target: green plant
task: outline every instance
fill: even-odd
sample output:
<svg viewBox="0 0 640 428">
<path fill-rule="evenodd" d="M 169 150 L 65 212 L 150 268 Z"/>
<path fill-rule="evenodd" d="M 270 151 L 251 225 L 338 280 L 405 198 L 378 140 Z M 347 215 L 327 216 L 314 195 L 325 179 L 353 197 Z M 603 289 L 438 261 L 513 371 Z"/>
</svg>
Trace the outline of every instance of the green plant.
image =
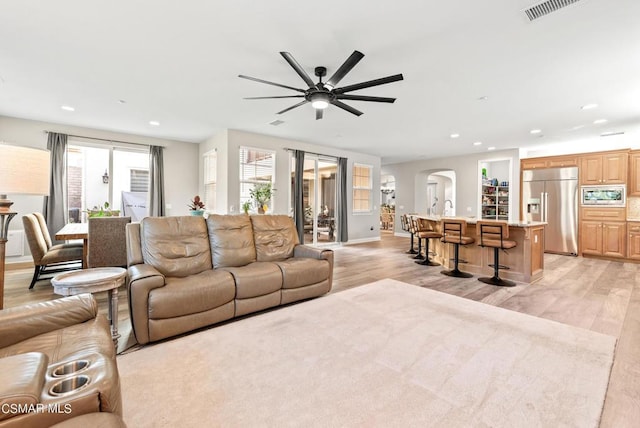
<svg viewBox="0 0 640 428">
<path fill-rule="evenodd" d="M 105 202 L 104 204 L 99 206 L 95 206 L 91 209 L 87 209 L 86 211 L 89 218 L 98 217 L 103 217 L 120 216 L 120 210 L 114 210 L 110 209 L 110 205 L 109 202 Z"/>
<path fill-rule="evenodd" d="M 267 204 L 272 198 L 273 194 L 275 191 L 272 186 L 272 183 L 268 182 L 269 183 L 258 183 L 254 185 L 253 189 L 250 190 L 250 195 L 258 209 L 259 212 L 263 212 L 266 211 Z"/>
<path fill-rule="evenodd" d="M 246 215 L 249 211 L 251 207 L 251 202 L 249 201 L 245 201 L 242 205 L 242 209 Z"/>
<path fill-rule="evenodd" d="M 203 210 L 205 209 L 205 205 L 198 195 L 197 194 L 188 206 L 190 210 Z"/>
</svg>

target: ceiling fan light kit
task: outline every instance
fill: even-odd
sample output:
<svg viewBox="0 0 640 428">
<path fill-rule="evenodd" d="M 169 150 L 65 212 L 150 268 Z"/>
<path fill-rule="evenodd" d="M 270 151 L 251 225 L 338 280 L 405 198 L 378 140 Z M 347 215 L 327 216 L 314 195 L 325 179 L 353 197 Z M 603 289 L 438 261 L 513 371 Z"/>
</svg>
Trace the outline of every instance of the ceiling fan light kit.
<svg viewBox="0 0 640 428">
<path fill-rule="evenodd" d="M 238 75 L 242 78 L 303 93 L 299 95 L 273 96 L 263 97 L 249 97 L 244 99 L 268 99 L 291 98 L 303 98 L 302 101 L 277 113 L 281 114 L 305 104 L 310 103 L 316 112 L 316 120 L 323 118 L 323 111 L 331 104 L 357 116 L 362 116 L 362 112 L 342 102 L 344 100 L 393 103 L 395 98 L 358 95 L 350 95 L 345 93 L 403 80 L 402 73 L 386 77 L 337 88 L 335 87 L 345 76 L 365 55 L 355 50 L 326 82 L 322 81 L 328 70 L 324 67 L 315 67 L 315 74 L 320 80 L 315 83 L 289 52 L 279 52 L 307 85 L 307 89 L 297 88 L 256 78 L 244 75 Z"/>
</svg>

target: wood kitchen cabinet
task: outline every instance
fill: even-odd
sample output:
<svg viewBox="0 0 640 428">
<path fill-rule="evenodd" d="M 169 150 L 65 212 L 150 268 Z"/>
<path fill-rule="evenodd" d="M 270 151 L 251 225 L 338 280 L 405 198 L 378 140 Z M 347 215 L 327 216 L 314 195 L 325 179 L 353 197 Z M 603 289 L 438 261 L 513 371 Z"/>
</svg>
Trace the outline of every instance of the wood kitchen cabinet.
<svg viewBox="0 0 640 428">
<path fill-rule="evenodd" d="M 581 250 L 582 254 L 621 258 L 626 257 L 626 222 L 611 222 L 589 221 L 583 221 L 581 227 Z"/>
<path fill-rule="evenodd" d="M 522 159 L 521 162 L 521 170 L 527 170 L 545 168 L 567 167 L 572 166 L 578 166 L 578 159 L 577 155 L 572 155 L 566 156 L 561 156 L 546 157 Z"/>
<path fill-rule="evenodd" d="M 580 211 L 580 253 L 584 255 L 604 256 L 609 257 L 622 258 L 626 257 L 627 250 L 626 217 L 626 212 L 625 208 L 589 207 L 582 207 Z"/>
<path fill-rule="evenodd" d="M 628 152 L 612 152 L 608 153 L 600 153 L 581 156 L 580 161 L 580 184 L 585 185 L 614 184 L 625 184 L 627 179 Z"/>
<path fill-rule="evenodd" d="M 627 230 L 628 234 L 627 239 L 627 258 L 635 260 L 640 260 L 640 222 L 627 222 Z"/>
<path fill-rule="evenodd" d="M 631 151 L 629 154 L 629 173 L 627 191 L 627 196 L 640 196 L 640 151 Z"/>
</svg>

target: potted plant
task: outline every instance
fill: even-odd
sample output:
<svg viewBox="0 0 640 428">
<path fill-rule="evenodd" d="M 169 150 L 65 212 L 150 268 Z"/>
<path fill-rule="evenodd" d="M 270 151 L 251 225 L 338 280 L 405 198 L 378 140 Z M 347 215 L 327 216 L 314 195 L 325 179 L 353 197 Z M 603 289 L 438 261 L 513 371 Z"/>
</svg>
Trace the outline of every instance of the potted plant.
<svg viewBox="0 0 640 428">
<path fill-rule="evenodd" d="M 254 185 L 253 189 L 250 190 L 250 195 L 254 202 L 258 210 L 258 213 L 263 214 L 268 210 L 268 204 L 271 200 L 275 189 L 272 188 L 272 182 L 267 183 L 258 183 Z"/>
<path fill-rule="evenodd" d="M 98 217 L 105 217 L 120 216 L 120 210 L 114 210 L 110 209 L 110 205 L 109 202 L 105 202 L 104 204 L 99 206 L 95 206 L 91 209 L 87 209 L 86 211 L 89 218 Z"/>
<path fill-rule="evenodd" d="M 249 201 L 245 201 L 242 205 L 242 209 L 244 213 L 248 215 L 250 210 L 251 204 Z"/>
<path fill-rule="evenodd" d="M 201 216 L 204 214 L 205 210 L 205 205 L 198 195 L 197 194 L 188 206 L 190 210 L 190 214 L 194 216 Z"/>
</svg>

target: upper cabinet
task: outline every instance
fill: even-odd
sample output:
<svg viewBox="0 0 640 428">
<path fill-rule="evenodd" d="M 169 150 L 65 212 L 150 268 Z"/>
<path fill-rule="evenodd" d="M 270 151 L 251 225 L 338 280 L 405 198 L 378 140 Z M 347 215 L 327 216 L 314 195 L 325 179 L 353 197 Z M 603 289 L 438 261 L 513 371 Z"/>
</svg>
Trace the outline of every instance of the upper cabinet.
<svg viewBox="0 0 640 428">
<path fill-rule="evenodd" d="M 640 151 L 633 150 L 629 154 L 629 176 L 627 190 L 627 196 L 640 196 Z"/>
<path fill-rule="evenodd" d="M 614 184 L 625 184 L 627 180 L 628 152 L 610 152 L 605 153 L 585 155 L 580 157 L 580 184 L 585 185 Z"/>
<path fill-rule="evenodd" d="M 550 157 L 530 158 L 521 160 L 521 170 L 527 170 L 545 168 L 552 168 L 561 167 L 578 166 L 578 157 L 574 155 L 568 156 L 558 156 Z"/>
</svg>

